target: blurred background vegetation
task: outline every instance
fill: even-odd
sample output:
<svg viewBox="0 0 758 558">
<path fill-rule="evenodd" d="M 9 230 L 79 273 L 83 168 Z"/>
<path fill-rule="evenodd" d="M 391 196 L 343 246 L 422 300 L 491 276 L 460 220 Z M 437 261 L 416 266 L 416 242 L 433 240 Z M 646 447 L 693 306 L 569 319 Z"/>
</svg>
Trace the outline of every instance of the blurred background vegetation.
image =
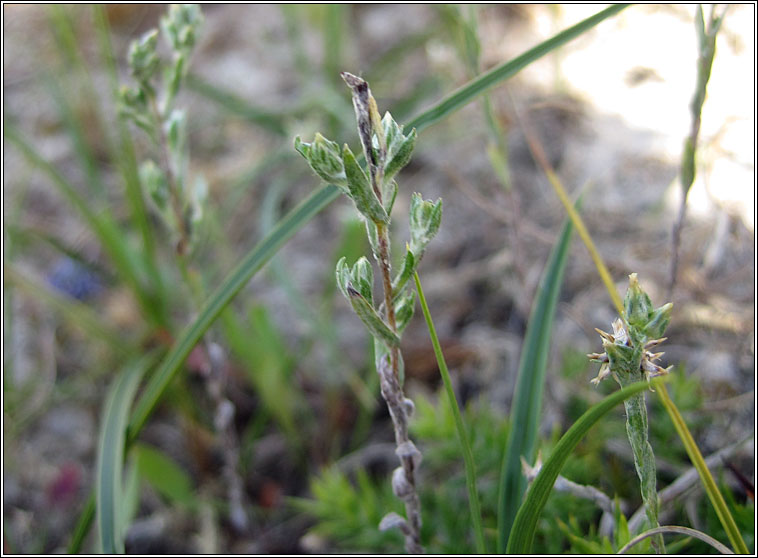
<svg viewBox="0 0 758 558">
<path fill-rule="evenodd" d="M 141 188 L 138 167 L 155 150 L 148 137 L 118 115 L 117 90 L 132 81 L 127 68 L 128 43 L 157 25 L 167 6 L 136 5 L 78 6 L 3 5 L 3 291 L 3 542 L 5 552 L 50 552 L 65 549 L 92 485 L 102 402 L 119 369 L 147 354 L 164 354 L 197 313 L 196 294 L 177 264 L 174 238 Z M 494 528 L 497 486 L 520 347 L 537 284 L 565 213 L 529 152 L 517 117 L 526 117 L 569 191 L 586 189 L 583 216 L 622 293 L 633 271 L 657 304 L 666 303 L 671 233 L 681 194 L 677 175 L 696 76 L 694 6 L 632 6 L 420 134 L 414 158 L 398 179 L 404 201 L 415 191 L 444 201 L 443 223 L 419 270 L 470 430 L 478 470 L 486 530 Z M 351 262 L 367 252 L 364 229 L 344 200 L 335 201 L 302 228 L 232 302 L 187 361 L 130 453 L 128 552 L 167 553 L 222 552 L 401 551 L 401 535 L 375 529 L 383 514 L 397 506 L 387 478 L 395 463 L 392 432 L 373 369 L 371 342 L 335 290 L 333 269 L 341 255 Z M 319 183 L 292 147 L 293 137 L 312 138 L 315 132 L 357 146 L 351 98 L 338 73 L 346 69 L 368 80 L 380 107 L 404 123 L 482 71 L 507 60 L 596 11 L 592 6 L 304 5 L 203 6 L 204 23 L 177 104 L 187 111 L 190 174 L 205 177 L 209 195 L 190 256 L 190 276 L 203 294 L 214 290 L 243 256 Z M 705 455 L 729 450 L 713 470 L 752 549 L 754 460 L 754 91 L 754 5 L 731 6 L 722 28 L 703 113 L 697 179 L 688 198 L 665 362 L 676 366 L 670 390 Z M 404 337 L 407 389 L 418 403 L 413 433 L 425 457 L 421 472 L 424 537 L 430 551 L 467 553 L 473 549 L 472 535 L 459 519 L 467 497 L 452 415 L 438 393 L 440 378 L 422 318 L 417 314 Z M 594 327 L 608 330 L 615 313 L 583 245 L 574 240 L 556 316 L 543 407 L 541 448 L 547 452 L 569 424 L 613 386 L 591 387 L 596 372 L 584 355 L 598 349 Z M 620 411 L 593 430 L 563 471 L 565 477 L 617 497 L 627 518 L 641 505 Z M 565 493 L 554 493 L 544 514 L 534 551 L 548 553 L 604 551 L 609 529 L 595 505 Z M 218 350 L 235 412 L 233 426 L 247 525 L 233 522 L 224 482 L 225 444 L 214 429 L 214 402 L 206 376 Z M 658 457 L 659 491 L 684 474 L 690 464 L 658 399 L 650 398 L 651 441 Z M 664 522 L 695 526 L 722 540 L 714 513 L 696 483 L 663 512 Z M 690 540 L 681 552 L 709 552 Z M 403 238 L 406 215 L 395 216 Z"/>
</svg>

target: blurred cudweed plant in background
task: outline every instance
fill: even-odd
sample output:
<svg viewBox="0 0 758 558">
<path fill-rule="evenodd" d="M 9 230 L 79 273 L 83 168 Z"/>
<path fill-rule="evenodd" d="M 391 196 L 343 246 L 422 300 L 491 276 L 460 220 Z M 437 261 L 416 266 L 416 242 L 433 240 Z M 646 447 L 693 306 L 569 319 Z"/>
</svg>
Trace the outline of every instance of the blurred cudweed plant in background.
<svg viewBox="0 0 758 558">
<path fill-rule="evenodd" d="M 190 186 L 188 178 L 189 152 L 187 145 L 187 121 L 185 111 L 174 107 L 174 102 L 188 71 L 189 61 L 203 17 L 198 5 L 171 5 L 160 23 L 162 35 L 170 50 L 171 62 L 163 62 L 158 55 L 158 29 L 152 30 L 131 44 L 128 56 L 131 73 L 138 84 L 134 87 L 122 87 L 119 100 L 121 112 L 148 133 L 156 148 L 159 164 L 149 158 L 141 163 L 139 171 L 141 183 L 174 237 L 177 262 L 185 282 L 190 289 L 197 307 L 201 308 L 206 296 L 199 275 L 189 268 L 192 246 L 198 240 L 197 229 L 201 223 L 208 190 L 204 177 L 198 175 Z M 235 407 L 226 395 L 225 354 L 220 345 L 212 343 L 206 336 L 202 344 L 207 360 L 206 373 L 207 391 L 215 406 L 214 425 L 222 449 L 230 520 L 238 532 L 244 531 L 248 523 L 244 492 L 244 483 L 239 473 L 239 442 L 233 427 Z M 156 82 L 159 71 L 162 75 L 159 88 Z"/>
<path fill-rule="evenodd" d="M 424 201 L 419 194 L 412 194 L 410 208 L 410 238 L 401 268 L 393 277 L 391 269 L 389 223 L 399 185 L 392 178 L 409 162 L 416 140 L 415 128 L 407 136 L 388 112 L 381 119 L 367 82 L 344 71 L 342 77 L 351 89 L 360 138 L 368 169 L 368 176 L 346 143 L 341 150 L 338 144 L 317 133 L 312 144 L 295 139 L 295 149 L 304 156 L 318 176 L 340 188 L 353 202 L 365 224 L 373 255 L 380 269 L 383 294 L 382 302 L 375 302 L 373 294 L 374 284 L 373 268 L 368 259 L 362 256 L 351 268 L 344 257 L 337 262 L 336 277 L 338 286 L 374 339 L 375 365 L 380 378 L 381 392 L 388 406 L 394 425 L 398 456 L 402 465 L 392 473 L 393 493 L 405 503 L 407 518 L 391 512 L 380 522 L 380 529 L 399 528 L 405 536 L 407 552 L 423 553 L 420 541 L 421 516 L 420 503 L 416 488 L 416 472 L 422 456 L 408 436 L 408 420 L 414 409 L 413 402 L 405 397 L 402 386 L 404 378 L 402 357 L 399 348 L 400 338 L 414 312 L 415 294 L 408 286 L 428 244 L 437 233 L 441 222 L 442 201 Z"/>
<path fill-rule="evenodd" d="M 158 30 L 151 30 L 131 44 L 129 51 L 129 68 L 138 85 L 131 87 L 123 86 L 120 92 L 120 112 L 148 134 L 158 149 L 159 164 L 149 158 L 140 165 L 140 178 L 144 189 L 154 203 L 165 223 L 177 238 L 176 249 L 181 257 L 190 251 L 194 231 L 200 223 L 207 194 L 207 186 L 203 177 L 197 176 L 192 186 L 188 186 L 187 170 L 189 157 L 186 141 L 187 130 L 186 115 L 183 110 L 173 108 L 175 98 L 187 73 L 188 63 L 203 18 L 198 5 L 172 5 L 167 15 L 161 19 L 162 36 L 171 49 L 171 62 L 164 62 L 158 55 Z M 157 86 L 158 73 L 162 73 L 161 89 Z"/>
</svg>

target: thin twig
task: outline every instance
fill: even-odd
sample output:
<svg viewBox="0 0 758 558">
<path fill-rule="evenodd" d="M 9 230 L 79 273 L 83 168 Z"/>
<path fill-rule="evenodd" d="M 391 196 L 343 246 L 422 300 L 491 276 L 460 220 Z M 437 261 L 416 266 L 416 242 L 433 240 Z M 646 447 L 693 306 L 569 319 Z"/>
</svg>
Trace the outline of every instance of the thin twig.
<svg viewBox="0 0 758 558">
<path fill-rule="evenodd" d="M 720 542 L 706 534 L 691 528 L 679 526 L 661 526 L 649 530 L 635 537 L 631 540 L 618 551 L 618 554 L 624 554 L 637 544 L 643 540 L 666 533 L 676 533 L 694 537 L 710 545 L 723 554 L 734 554 L 734 552 Z"/>
<path fill-rule="evenodd" d="M 672 230 L 672 254 L 667 299 L 672 300 L 677 277 L 681 233 L 684 223 L 686 212 L 687 196 L 694 182 L 696 171 L 695 158 L 701 124 L 702 110 L 705 101 L 707 84 L 709 80 L 715 54 L 716 37 L 724 17 L 726 9 L 720 16 L 716 17 L 716 8 L 712 6 L 707 26 L 703 19 L 702 6 L 697 7 L 696 23 L 698 38 L 697 82 L 690 108 L 692 118 L 689 134 L 685 139 L 680 168 L 681 199 L 677 217 Z"/>
<path fill-rule="evenodd" d="M 610 497 L 595 487 L 590 485 L 582 485 L 569 480 L 559 474 L 554 485 L 554 489 L 561 492 L 566 492 L 578 497 L 592 501 L 602 510 L 610 514 L 614 514 L 615 510 L 614 504 Z M 539 473 L 542 467 L 541 456 L 538 456 L 534 466 L 530 466 L 522 456 L 522 469 L 527 480 L 527 482 L 532 483 Z"/>
</svg>

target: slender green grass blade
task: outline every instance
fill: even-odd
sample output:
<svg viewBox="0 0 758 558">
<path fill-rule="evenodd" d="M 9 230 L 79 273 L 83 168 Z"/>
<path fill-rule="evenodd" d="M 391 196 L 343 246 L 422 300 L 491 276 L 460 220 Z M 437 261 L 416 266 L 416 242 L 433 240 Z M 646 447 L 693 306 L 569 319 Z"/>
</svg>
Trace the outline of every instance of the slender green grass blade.
<svg viewBox="0 0 758 558">
<path fill-rule="evenodd" d="M 749 554 L 749 551 L 723 497 L 706 464 L 699 449 L 687 427 L 683 418 L 668 394 L 666 387 L 660 380 L 655 380 L 655 389 L 668 413 L 684 445 L 688 455 L 699 475 L 702 483 L 735 552 L 739 554 Z"/>
<path fill-rule="evenodd" d="M 122 496 L 119 519 L 121 532 L 125 534 L 130 526 L 134 521 L 139 510 L 141 481 L 137 467 L 132 460 L 128 460 L 127 465 L 127 470 L 124 475 L 125 478 L 123 483 Z"/>
<path fill-rule="evenodd" d="M 520 458 L 524 455 L 530 462 L 534 455 L 539 425 L 552 326 L 567 259 L 573 227 L 570 220 L 566 219 L 558 241 L 551 253 L 534 302 L 523 344 L 513 399 L 511 414 L 512 426 L 505 451 L 500 481 L 498 504 L 498 550 L 501 554 L 507 545 L 508 537 L 526 486 L 526 482 L 521 470 Z"/>
<path fill-rule="evenodd" d="M 564 464 L 576 446 L 594 424 L 612 409 L 627 398 L 649 388 L 648 382 L 639 382 L 613 393 L 586 411 L 569 429 L 560 440 L 538 474 L 516 516 L 506 550 L 506 554 L 526 555 L 530 554 L 533 540 L 539 518 L 554 484 Z"/>
<path fill-rule="evenodd" d="M 584 33 L 604 20 L 618 13 L 628 5 L 618 4 L 609 7 L 546 40 L 521 55 L 486 72 L 455 91 L 414 119 L 406 125 L 406 130 L 416 127 L 419 131 L 435 123 L 464 106 L 476 97 L 500 82 L 511 77 L 531 63 Z"/>
<path fill-rule="evenodd" d="M 85 539 L 89 532 L 92 523 L 95 518 L 95 492 L 91 491 L 86 501 L 83 509 L 76 524 L 71 540 L 67 549 L 67 554 L 78 554 L 80 551 Z"/>
<path fill-rule="evenodd" d="M 423 291 L 420 282 L 418 273 L 414 271 L 414 278 L 420 303 L 427 325 L 435 354 L 448 398 L 454 417 L 464 460 L 471 518 L 475 533 L 477 553 L 486 555 L 486 548 L 482 524 L 481 507 L 477 491 L 476 468 L 472 450 L 455 395 L 450 376 Z"/>
<path fill-rule="evenodd" d="M 49 24 L 53 32 L 52 34 L 58 47 L 59 53 L 65 57 L 64 63 L 68 65 L 75 65 L 79 66 L 81 63 L 81 58 L 77 44 L 77 38 L 72 25 L 71 17 L 66 8 L 60 5 L 52 5 L 47 7 L 47 13 Z"/>
<path fill-rule="evenodd" d="M 123 484 L 122 473 L 124 458 L 126 427 L 129 410 L 141 378 L 152 359 L 148 356 L 129 364 L 117 377 L 109 392 L 103 409 L 101 427 L 97 453 L 96 480 L 95 488 L 98 532 L 102 551 L 107 554 L 124 553 L 123 531 L 120 516 L 122 501 L 121 495 Z"/>
<path fill-rule="evenodd" d="M 133 413 L 129 428 L 129 441 L 134 440 L 171 381 L 195 345 L 232 299 L 247 283 L 254 274 L 275 254 L 277 250 L 311 218 L 339 195 L 339 189 L 332 185 L 326 185 L 313 193 L 283 218 L 271 232 L 254 247 L 211 296 L 195 321 L 186 328 L 149 382 Z"/>
</svg>

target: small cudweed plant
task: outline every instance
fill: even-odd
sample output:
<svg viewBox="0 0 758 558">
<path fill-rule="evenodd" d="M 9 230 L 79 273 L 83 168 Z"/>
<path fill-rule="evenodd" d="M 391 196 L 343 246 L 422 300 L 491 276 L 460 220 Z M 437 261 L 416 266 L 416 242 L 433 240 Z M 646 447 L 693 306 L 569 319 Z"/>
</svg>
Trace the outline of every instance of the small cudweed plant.
<svg viewBox="0 0 758 558">
<path fill-rule="evenodd" d="M 613 334 L 596 329 L 601 336 L 605 352 L 588 354 L 591 360 L 602 363 L 598 376 L 591 381 L 596 385 L 604 378 L 611 376 L 623 387 L 645 379 L 649 380 L 653 377 L 668 374 L 671 367 L 665 369 L 655 363 L 664 353 L 652 353 L 651 349 L 666 340 L 662 336 L 671 318 L 672 304 L 668 303 L 654 309 L 650 297 L 640 288 L 636 272 L 629 276 L 630 284 L 624 300 L 624 315 L 612 323 Z M 655 458 L 648 440 L 648 425 L 644 394 L 638 394 L 625 401 L 627 434 L 633 450 L 635 466 L 641 485 L 641 492 L 648 520 L 652 528 L 658 527 L 658 503 L 657 499 Z M 653 537 L 653 545 L 657 553 L 664 552 L 662 536 Z"/>
<path fill-rule="evenodd" d="M 148 134 L 159 149 L 159 163 L 149 159 L 140 165 L 140 179 L 144 188 L 167 225 L 177 236 L 177 253 L 182 257 L 189 251 L 193 237 L 192 231 L 200 224 L 203 213 L 202 209 L 207 197 L 207 185 L 202 177 L 197 177 L 190 188 L 187 183 L 188 152 L 186 138 L 186 116 L 184 111 L 173 108 L 175 98 L 187 73 L 189 59 L 203 18 L 198 5 L 172 5 L 167 15 L 161 19 L 162 34 L 171 51 L 171 62 L 166 64 L 158 55 L 158 29 L 151 30 L 131 44 L 128 57 L 131 74 L 137 84 L 131 87 L 123 86 L 120 92 L 120 112 Z M 158 87 L 158 75 L 162 72 L 161 87 Z"/>
<path fill-rule="evenodd" d="M 410 238 L 400 270 L 393 276 L 391 268 L 389 224 L 398 189 L 394 176 L 409 162 L 417 138 L 415 129 L 406 135 L 388 112 L 381 118 L 367 82 L 344 71 L 342 77 L 351 89 L 359 134 L 369 173 L 364 171 L 347 144 L 342 147 L 317 133 L 312 143 L 302 142 L 299 137 L 295 139 L 295 149 L 304 156 L 318 177 L 336 186 L 353 201 L 358 212 L 365 223 L 374 258 L 380 270 L 383 296 L 380 302 L 375 300 L 373 267 L 367 258 L 362 257 L 350 267 L 344 257 L 336 265 L 336 279 L 340 290 L 374 339 L 376 369 L 380 379 L 381 392 L 388 406 L 393 422 L 397 446 L 396 451 L 401 464 L 392 474 L 393 493 L 405 503 L 406 519 L 393 512 L 386 515 L 379 525 L 380 529 L 398 528 L 405 536 L 406 551 L 420 554 L 423 550 L 420 543 L 421 514 L 416 485 L 416 472 L 421 460 L 421 454 L 408 436 L 408 422 L 414 403 L 403 394 L 403 362 L 399 347 L 401 335 L 413 315 L 416 293 L 408 288 L 408 283 L 419 263 L 427 246 L 440 228 L 442 201 L 424 201 L 419 194 L 412 194 L 410 208 Z"/>
<path fill-rule="evenodd" d="M 160 21 L 160 30 L 152 29 L 130 45 L 128 61 L 136 86 L 123 86 L 120 91 L 120 113 L 146 132 L 152 141 L 156 160 L 146 159 L 140 164 L 139 177 L 142 185 L 167 227 L 174 234 L 177 264 L 198 310 L 205 299 L 201 280 L 190 264 L 191 249 L 198 237 L 197 230 L 202 221 L 207 197 L 207 185 L 202 175 L 189 182 L 189 150 L 187 144 L 187 120 L 185 112 L 173 106 L 188 70 L 190 57 L 203 21 L 199 5 L 170 5 L 168 12 Z M 207 356 L 206 387 L 215 408 L 214 425 L 222 451 L 224 463 L 224 479 L 229 501 L 229 521 L 239 533 L 248 527 L 243 481 L 238 471 L 239 445 L 233 426 L 235 407 L 225 393 L 224 350 L 205 336 L 202 341 Z M 170 52 L 170 61 L 163 60 L 158 53 L 158 36 L 163 38 Z"/>
</svg>

